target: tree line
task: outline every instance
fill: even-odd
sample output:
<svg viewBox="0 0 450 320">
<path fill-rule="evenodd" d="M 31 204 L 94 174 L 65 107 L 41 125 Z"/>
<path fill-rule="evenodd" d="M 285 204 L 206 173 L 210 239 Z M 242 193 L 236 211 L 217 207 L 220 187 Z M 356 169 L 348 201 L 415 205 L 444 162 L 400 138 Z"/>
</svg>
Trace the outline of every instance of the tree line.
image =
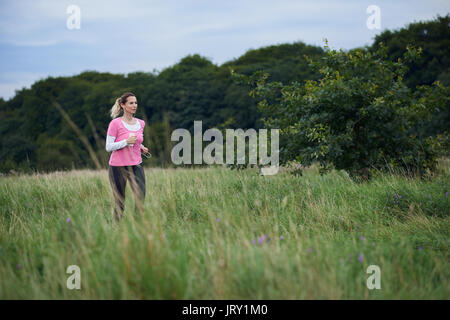
<svg viewBox="0 0 450 320">
<path fill-rule="evenodd" d="M 251 96 L 251 88 L 242 85 L 234 80 L 233 73 L 250 77 L 256 73 L 266 74 L 266 83 L 276 83 L 286 86 L 293 84 L 303 85 L 323 79 L 323 69 L 311 66 L 311 60 L 322 61 L 322 66 L 332 67 L 328 49 L 309 45 L 302 42 L 296 42 L 249 50 L 240 57 L 218 66 L 199 54 L 188 55 L 175 64 L 158 72 L 136 72 L 125 75 L 87 71 L 73 77 L 50 77 L 36 82 L 29 88 L 20 89 L 8 102 L 0 98 L 0 172 L 21 171 L 47 171 L 77 168 L 106 168 L 109 156 L 104 147 L 107 127 L 110 121 L 109 111 L 114 102 L 123 92 L 130 91 L 136 95 L 138 102 L 137 117 L 144 119 L 148 125 L 144 138 L 144 144 L 149 147 L 153 157 L 144 162 L 150 166 L 171 166 L 170 155 L 171 148 L 170 135 L 175 128 L 185 128 L 192 131 L 194 120 L 202 120 L 204 130 L 211 128 L 260 128 L 267 127 L 268 110 L 259 107 L 260 101 Z M 388 30 L 375 37 L 372 45 L 351 50 L 361 52 L 366 60 L 371 53 L 374 58 L 382 43 L 385 49 L 385 60 L 395 63 L 407 55 L 409 45 L 421 49 L 416 58 L 400 62 L 408 68 L 401 76 L 410 97 L 424 85 L 432 85 L 437 79 L 444 88 L 450 85 L 450 27 L 449 15 L 429 21 L 413 23 L 399 30 Z M 448 135 L 450 112 L 448 98 L 432 109 L 428 121 L 414 122 L 412 131 L 422 136 Z M 346 67 L 346 77 L 358 76 L 361 70 Z M 370 64 L 368 60 L 358 64 L 360 69 Z M 287 117 L 274 109 L 272 116 Z M 300 152 L 301 148 L 294 149 L 289 152 Z M 404 90 L 395 93 L 401 95 Z"/>
</svg>

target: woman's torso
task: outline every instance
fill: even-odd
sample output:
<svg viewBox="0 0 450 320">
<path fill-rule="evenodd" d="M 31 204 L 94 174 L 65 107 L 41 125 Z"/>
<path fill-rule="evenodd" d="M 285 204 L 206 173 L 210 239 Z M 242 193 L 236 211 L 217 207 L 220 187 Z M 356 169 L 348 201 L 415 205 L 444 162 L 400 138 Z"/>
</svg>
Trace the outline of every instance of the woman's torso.
<svg viewBox="0 0 450 320">
<path fill-rule="evenodd" d="M 113 151 L 109 160 L 109 164 L 113 166 L 117 166 L 136 165 L 142 162 L 140 147 L 143 141 L 143 135 L 144 121 L 140 119 L 136 118 L 136 123 L 132 125 L 125 123 L 121 117 L 111 120 L 115 121 L 116 131 L 115 141 L 125 140 L 129 137 L 130 133 L 135 134 L 137 139 L 133 146 L 127 146 L 121 149 Z M 129 130 L 131 129 L 137 129 L 135 130 Z"/>
</svg>

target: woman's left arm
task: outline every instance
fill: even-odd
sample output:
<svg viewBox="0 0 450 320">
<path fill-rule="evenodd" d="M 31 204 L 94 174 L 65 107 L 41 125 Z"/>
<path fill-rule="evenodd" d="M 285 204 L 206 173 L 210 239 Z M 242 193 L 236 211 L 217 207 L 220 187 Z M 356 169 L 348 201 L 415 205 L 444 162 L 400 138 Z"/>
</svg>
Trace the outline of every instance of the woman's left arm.
<svg viewBox="0 0 450 320">
<path fill-rule="evenodd" d="M 149 150 L 141 143 L 140 147 L 141 151 L 142 149 L 145 150 Z M 145 122 L 143 121 L 142 120 L 143 128 L 145 128 Z M 143 133 L 142 131 L 143 139 L 144 137 Z"/>
<path fill-rule="evenodd" d="M 140 149 L 144 151 L 144 152 L 148 152 L 148 148 L 147 148 L 141 143 Z M 142 130 L 142 142 L 144 142 L 144 130 Z M 145 128 L 145 122 L 143 121 L 142 120 L 143 128 Z"/>
</svg>

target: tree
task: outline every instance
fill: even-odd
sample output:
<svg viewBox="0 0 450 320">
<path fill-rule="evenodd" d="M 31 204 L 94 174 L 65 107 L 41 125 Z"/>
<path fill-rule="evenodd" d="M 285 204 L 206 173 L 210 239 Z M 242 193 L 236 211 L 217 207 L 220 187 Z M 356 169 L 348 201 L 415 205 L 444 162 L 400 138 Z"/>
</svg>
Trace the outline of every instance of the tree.
<svg viewBox="0 0 450 320">
<path fill-rule="evenodd" d="M 423 49 L 420 59 L 416 59 L 408 63 L 408 70 L 404 77 L 405 83 L 413 90 L 419 85 L 430 85 L 438 79 L 445 86 L 450 85 L 450 14 L 444 17 L 438 16 L 435 20 L 412 23 L 403 28 L 393 31 L 387 30 L 376 36 L 373 44 L 369 49 L 375 51 L 382 42 L 387 48 L 388 56 L 391 61 L 395 61 L 405 53 L 407 44 L 412 44 Z M 444 134 L 450 126 L 450 104 L 439 106 L 439 109 L 433 112 L 431 120 L 427 123 L 425 127 L 415 127 L 413 130 L 419 134 L 433 135 Z"/>
<path fill-rule="evenodd" d="M 439 80 L 446 86 L 450 85 L 449 77 L 450 69 L 450 14 L 443 17 L 439 16 L 435 19 L 430 21 L 412 23 L 403 28 L 393 31 L 387 30 L 376 36 L 370 50 L 376 51 L 381 42 L 386 46 L 389 59 L 395 61 L 404 55 L 407 45 L 409 44 L 422 48 L 422 53 L 420 59 L 411 60 L 407 63 L 408 69 L 404 78 L 405 83 L 412 89 L 419 85 L 426 84 L 431 85 L 434 81 Z"/>
<path fill-rule="evenodd" d="M 309 80 L 304 83 L 294 82 L 286 86 L 278 82 L 267 82 L 268 74 L 263 72 L 257 72 L 250 76 L 234 73 L 237 83 L 244 83 L 251 86 L 250 96 L 259 99 L 258 107 L 264 116 L 264 123 L 268 128 L 280 128 L 280 164 L 286 164 L 296 160 L 306 166 L 317 160 L 320 164 L 320 173 L 323 174 L 333 168 L 346 170 L 354 180 L 368 180 L 376 169 L 382 171 L 401 169 L 411 170 L 422 175 L 428 170 L 433 171 L 436 167 L 440 147 L 437 141 L 430 137 L 416 135 L 409 130 L 416 124 L 429 119 L 431 112 L 448 101 L 448 88 L 437 82 L 431 86 L 423 85 L 413 92 L 402 80 L 407 68 L 404 61 L 415 60 L 420 54 L 420 48 L 408 47 L 402 59 L 395 62 L 387 60 L 386 48 L 381 44 L 377 51 L 373 52 L 360 48 L 349 52 L 331 50 L 325 45 L 326 55 L 318 60 L 309 59 L 311 67 L 321 73 L 318 81 Z"/>
<path fill-rule="evenodd" d="M 64 140 L 57 138 L 53 137 L 49 137 L 45 132 L 38 137 L 37 142 L 38 147 L 37 152 L 37 167 L 38 171 L 42 171 L 67 170 L 79 164 L 79 158 L 76 164 L 73 154 L 77 155 L 78 154 L 73 152 L 74 147 L 72 141 Z"/>
</svg>

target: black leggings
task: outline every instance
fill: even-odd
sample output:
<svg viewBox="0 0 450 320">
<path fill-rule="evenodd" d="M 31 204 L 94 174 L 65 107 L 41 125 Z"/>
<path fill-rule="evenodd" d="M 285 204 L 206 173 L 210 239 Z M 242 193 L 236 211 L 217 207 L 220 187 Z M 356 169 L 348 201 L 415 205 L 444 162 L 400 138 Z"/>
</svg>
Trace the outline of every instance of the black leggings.
<svg viewBox="0 0 450 320">
<path fill-rule="evenodd" d="M 116 220 L 120 220 L 123 216 L 125 199 L 125 192 L 127 180 L 130 180 L 130 185 L 134 195 L 135 203 L 135 211 L 142 213 L 143 211 L 143 205 L 145 198 L 145 175 L 142 163 L 141 164 L 130 166 L 109 166 L 109 178 L 114 197 L 114 216 Z"/>
</svg>

